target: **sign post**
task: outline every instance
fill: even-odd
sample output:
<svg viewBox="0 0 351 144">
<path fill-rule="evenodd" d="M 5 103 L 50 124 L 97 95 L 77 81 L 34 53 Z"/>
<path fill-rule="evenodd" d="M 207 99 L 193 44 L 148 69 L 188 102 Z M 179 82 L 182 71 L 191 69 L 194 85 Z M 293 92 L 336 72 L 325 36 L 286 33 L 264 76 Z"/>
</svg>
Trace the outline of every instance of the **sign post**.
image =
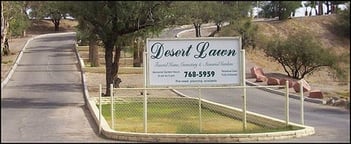
<svg viewBox="0 0 351 144">
<path fill-rule="evenodd" d="M 247 128 L 247 103 L 246 99 L 247 101 L 246 88 L 246 79 L 245 68 L 246 70 L 245 63 L 245 50 L 241 50 L 242 56 L 241 60 L 242 62 L 242 68 L 241 72 L 242 74 L 242 78 L 243 94 L 243 109 L 242 107 L 243 113 L 243 130 L 245 131 Z"/>
</svg>

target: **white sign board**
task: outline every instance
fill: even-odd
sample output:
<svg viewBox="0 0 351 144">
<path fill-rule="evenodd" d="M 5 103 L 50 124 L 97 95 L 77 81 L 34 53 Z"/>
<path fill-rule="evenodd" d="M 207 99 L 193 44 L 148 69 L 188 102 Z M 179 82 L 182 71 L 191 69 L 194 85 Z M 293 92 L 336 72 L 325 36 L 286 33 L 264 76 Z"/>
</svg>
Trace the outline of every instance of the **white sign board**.
<svg viewBox="0 0 351 144">
<path fill-rule="evenodd" d="M 189 86 L 194 85 L 198 86 L 211 85 L 239 85 L 241 73 L 240 68 L 240 59 L 241 41 L 239 37 L 230 37 L 226 38 L 208 38 L 186 39 L 147 39 L 147 68 L 148 86 Z"/>
</svg>

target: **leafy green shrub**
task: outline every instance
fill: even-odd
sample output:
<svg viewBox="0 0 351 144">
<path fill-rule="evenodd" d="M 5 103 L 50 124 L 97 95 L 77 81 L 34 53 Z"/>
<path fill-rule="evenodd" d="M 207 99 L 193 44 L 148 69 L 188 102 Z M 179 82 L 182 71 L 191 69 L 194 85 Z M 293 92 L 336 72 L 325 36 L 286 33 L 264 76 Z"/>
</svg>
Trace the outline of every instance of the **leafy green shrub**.
<svg viewBox="0 0 351 144">
<path fill-rule="evenodd" d="M 337 68 L 333 66 L 337 63 L 336 62 L 337 57 L 329 51 L 321 46 L 321 44 L 316 41 L 313 36 L 300 30 L 300 32 L 289 34 L 287 38 L 285 39 L 277 35 L 271 40 L 266 41 L 264 49 L 266 56 L 271 57 L 275 60 L 279 62 L 283 67 L 288 76 L 297 79 L 302 79 L 307 74 L 311 74 L 315 71 L 324 66 L 332 68 Z"/>
<path fill-rule="evenodd" d="M 10 20 L 9 22 L 10 26 L 9 29 L 10 27 L 10 34 L 13 36 L 21 36 L 23 31 L 27 29 L 30 25 L 29 19 L 24 16 L 20 15 L 15 18 Z"/>
<path fill-rule="evenodd" d="M 223 28 L 223 30 L 218 33 L 218 36 L 240 36 L 242 39 L 242 45 L 243 49 L 246 49 L 251 47 L 254 48 L 256 47 L 257 35 L 258 28 L 257 25 L 253 24 L 251 20 L 252 19 L 248 19 L 242 18 L 242 19 L 235 21 L 231 22 L 231 24 Z"/>
</svg>

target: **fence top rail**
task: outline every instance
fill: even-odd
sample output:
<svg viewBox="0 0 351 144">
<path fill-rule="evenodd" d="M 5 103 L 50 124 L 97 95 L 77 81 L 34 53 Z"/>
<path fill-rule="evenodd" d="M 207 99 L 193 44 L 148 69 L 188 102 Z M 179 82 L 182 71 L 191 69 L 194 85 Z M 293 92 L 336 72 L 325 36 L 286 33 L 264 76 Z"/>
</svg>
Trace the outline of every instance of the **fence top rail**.
<svg viewBox="0 0 351 144">
<path fill-rule="evenodd" d="M 180 89 L 234 89 L 251 88 L 284 88 L 287 86 L 283 85 L 272 85 L 268 86 L 234 86 L 218 87 L 200 87 L 202 86 L 196 87 L 164 87 L 148 87 L 142 88 L 144 87 L 136 88 L 114 88 L 112 89 L 121 90 L 153 90 L 163 90 Z"/>
</svg>

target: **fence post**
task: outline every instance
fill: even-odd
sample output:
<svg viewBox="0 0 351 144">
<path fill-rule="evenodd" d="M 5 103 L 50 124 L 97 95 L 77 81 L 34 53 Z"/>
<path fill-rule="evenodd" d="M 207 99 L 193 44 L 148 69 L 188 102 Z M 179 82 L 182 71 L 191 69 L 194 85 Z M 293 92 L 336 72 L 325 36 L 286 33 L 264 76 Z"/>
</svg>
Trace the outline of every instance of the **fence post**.
<svg viewBox="0 0 351 144">
<path fill-rule="evenodd" d="M 202 89 L 198 88 L 198 92 L 199 102 L 199 126 L 200 134 L 202 131 L 202 118 L 201 103 L 201 90 Z"/>
<path fill-rule="evenodd" d="M 303 90 L 302 81 L 301 80 L 299 81 L 300 85 L 300 93 L 301 99 L 300 97 L 301 103 L 301 113 L 300 111 L 301 115 L 301 124 L 304 125 L 304 97 Z"/>
<path fill-rule="evenodd" d="M 101 121 L 102 113 L 101 99 L 102 97 L 102 87 L 100 83 L 99 86 L 99 134 L 101 134 L 101 125 L 102 119 Z"/>
<path fill-rule="evenodd" d="M 148 64 L 147 59 L 147 52 L 144 52 L 143 62 L 144 64 L 143 63 L 144 71 L 144 86 L 143 90 L 144 100 L 143 108 L 144 106 L 144 116 L 143 114 L 144 120 L 143 124 L 144 126 L 144 133 L 147 133 L 147 89 L 146 91 L 148 78 L 147 73 L 147 64 L 148 66 L 147 62 Z"/>
<path fill-rule="evenodd" d="M 286 82 L 286 87 L 285 85 L 286 89 L 286 101 L 285 105 L 286 107 L 285 106 L 286 114 L 286 126 L 290 125 L 289 124 L 289 84 L 287 80 Z"/>
<path fill-rule="evenodd" d="M 243 94 L 243 130 L 245 131 L 247 127 L 246 109 L 247 105 L 246 98 L 246 74 L 245 59 L 245 50 L 241 50 L 242 60 L 242 78 Z"/>
<path fill-rule="evenodd" d="M 110 84 L 110 91 L 111 97 L 110 95 L 111 99 L 111 126 L 113 130 L 114 128 L 114 99 L 113 88 L 113 84 Z"/>
</svg>

